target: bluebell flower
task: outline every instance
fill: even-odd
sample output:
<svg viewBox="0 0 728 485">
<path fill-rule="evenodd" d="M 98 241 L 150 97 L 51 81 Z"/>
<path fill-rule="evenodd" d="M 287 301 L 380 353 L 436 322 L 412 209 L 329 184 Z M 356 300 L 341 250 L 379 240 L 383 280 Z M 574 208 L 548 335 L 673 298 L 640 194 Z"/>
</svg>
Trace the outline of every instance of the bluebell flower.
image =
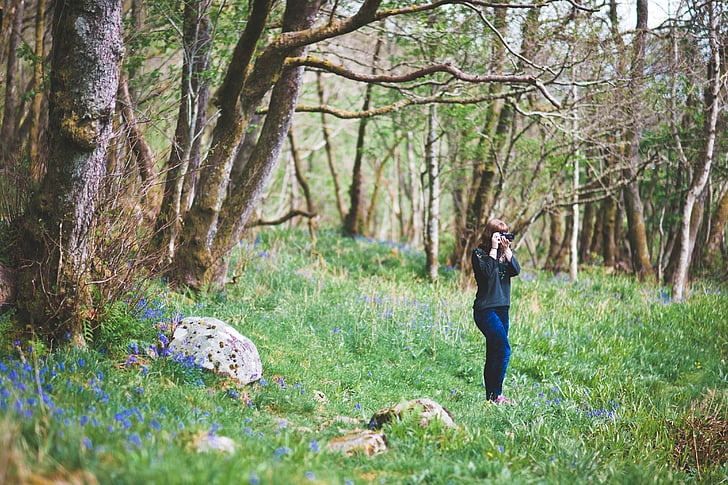
<svg viewBox="0 0 728 485">
<path fill-rule="evenodd" d="M 284 455 L 289 454 L 291 453 L 291 449 L 287 447 L 279 447 L 275 452 L 275 457 L 280 457 Z"/>
</svg>

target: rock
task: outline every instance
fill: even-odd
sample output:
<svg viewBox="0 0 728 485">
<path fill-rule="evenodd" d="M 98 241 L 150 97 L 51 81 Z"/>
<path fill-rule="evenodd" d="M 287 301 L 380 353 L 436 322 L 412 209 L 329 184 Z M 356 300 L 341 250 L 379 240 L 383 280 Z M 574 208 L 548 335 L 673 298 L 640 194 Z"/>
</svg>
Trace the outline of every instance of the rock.
<svg viewBox="0 0 728 485">
<path fill-rule="evenodd" d="M 362 453 L 367 456 L 371 456 L 385 452 L 387 449 L 386 441 L 384 433 L 367 430 L 363 430 L 356 433 L 332 439 L 327 446 L 328 450 L 344 453 L 349 456 Z"/>
<path fill-rule="evenodd" d="M 194 449 L 198 452 L 203 452 L 218 451 L 230 453 L 235 453 L 236 444 L 235 441 L 228 437 L 204 432 L 203 433 L 199 433 L 194 437 L 193 444 Z"/>
<path fill-rule="evenodd" d="M 394 406 L 377 411 L 370 420 L 370 427 L 374 429 L 378 429 L 386 423 L 391 422 L 393 418 L 402 419 L 403 415 L 408 414 L 415 413 L 419 420 L 420 426 L 425 427 L 429 426 L 434 420 L 439 420 L 446 428 L 458 428 L 449 412 L 438 403 L 430 399 L 424 398 L 421 398 L 401 403 Z"/>
<path fill-rule="evenodd" d="M 172 339 L 169 344 L 169 349 L 172 354 L 193 359 L 195 363 L 204 368 L 229 377 L 244 385 L 259 380 L 262 375 L 262 364 L 256 347 L 252 341 L 227 324 L 217 319 L 209 317 L 189 317 L 184 319 L 176 326 Z"/>
</svg>

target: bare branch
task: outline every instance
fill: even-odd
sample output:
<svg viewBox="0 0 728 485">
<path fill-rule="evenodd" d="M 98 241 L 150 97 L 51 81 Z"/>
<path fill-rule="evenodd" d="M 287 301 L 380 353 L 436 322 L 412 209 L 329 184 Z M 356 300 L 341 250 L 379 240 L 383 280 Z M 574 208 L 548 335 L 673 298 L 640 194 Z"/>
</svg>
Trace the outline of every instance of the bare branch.
<svg viewBox="0 0 728 485">
<path fill-rule="evenodd" d="M 371 75 L 355 73 L 339 65 L 311 57 L 287 58 L 286 63 L 316 68 L 339 75 L 350 80 L 372 83 L 405 83 L 440 72 L 447 73 L 460 80 L 475 84 L 482 83 L 525 84 L 531 85 L 540 91 L 549 102 L 557 108 L 561 108 L 561 104 L 553 97 L 542 82 L 534 76 L 530 75 L 494 75 L 496 74 L 478 76 L 465 73 L 450 63 L 443 63 L 430 66 L 402 75 Z"/>
<path fill-rule="evenodd" d="M 533 87 L 524 89 L 514 90 L 497 94 L 486 94 L 481 96 L 471 97 L 455 97 L 449 98 L 440 96 L 436 96 L 419 98 L 407 98 L 388 105 L 368 110 L 360 111 L 349 111 L 322 105 L 320 106 L 298 105 L 295 112 L 309 112 L 330 114 L 340 119 L 354 119 L 372 117 L 396 111 L 409 106 L 429 104 L 477 104 L 486 101 L 518 96 L 534 91 Z M 261 109 L 258 113 L 265 114 L 266 109 Z"/>
<path fill-rule="evenodd" d="M 467 6 L 477 13 L 481 20 L 496 36 L 508 52 L 526 64 L 541 71 L 547 71 L 554 74 L 550 67 L 539 66 L 525 57 L 513 50 L 497 28 L 489 21 L 482 11 L 469 5 Z"/>
<path fill-rule="evenodd" d="M 277 219 L 269 221 L 259 219 L 248 226 L 264 226 L 279 225 L 286 222 L 294 217 L 300 216 L 308 218 L 318 217 L 316 213 L 309 213 L 302 210 L 292 209 L 288 213 L 281 217 Z"/>
<path fill-rule="evenodd" d="M 535 3 L 504 3 L 475 0 L 439 0 L 434 2 L 402 8 L 378 10 L 382 0 L 366 0 L 354 15 L 340 20 L 332 20 L 333 12 L 328 22 L 317 28 L 294 32 L 287 32 L 280 35 L 275 42 L 277 48 L 288 49 L 308 45 L 327 39 L 350 33 L 366 25 L 391 17 L 426 12 L 447 5 L 463 5 L 471 8 L 475 6 L 480 7 L 512 9 L 526 9 L 541 8 L 551 4 L 563 1 L 567 1 L 575 7 L 588 12 L 599 11 L 578 5 L 572 0 L 546 0 Z"/>
</svg>

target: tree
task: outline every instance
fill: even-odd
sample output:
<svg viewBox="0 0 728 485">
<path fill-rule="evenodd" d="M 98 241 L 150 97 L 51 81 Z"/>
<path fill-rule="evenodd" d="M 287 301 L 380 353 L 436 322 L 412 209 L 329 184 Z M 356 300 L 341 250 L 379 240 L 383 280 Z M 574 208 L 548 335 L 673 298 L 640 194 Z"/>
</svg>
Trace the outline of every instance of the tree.
<svg viewBox="0 0 728 485">
<path fill-rule="evenodd" d="M 181 96 L 174 139 L 167 166 L 163 196 L 156 223 L 157 235 L 159 245 L 165 248 L 168 259 L 174 255 L 183 217 L 196 190 L 197 172 L 200 166 L 202 135 L 207 123 L 207 106 L 209 95 L 209 77 L 207 73 L 210 68 L 211 38 L 209 13 L 210 5 L 209 0 L 185 1 L 183 15 L 182 37 L 183 49 L 183 62 L 180 88 Z"/>
<path fill-rule="evenodd" d="M 19 274 L 18 279 L 18 307 L 34 327 L 52 336 L 59 337 L 69 333 L 76 345 L 84 345 L 83 321 L 92 313 L 91 298 L 89 243 L 94 226 L 96 205 L 105 173 L 107 149 L 112 136 L 122 49 L 121 0 L 95 0 L 87 2 L 56 1 L 53 28 L 53 45 L 51 55 L 51 81 L 47 172 L 37 187 L 21 222 Z"/>
<path fill-rule="evenodd" d="M 7 52 L 4 106 L 2 122 L 0 126 L 0 156 L 4 165 L 8 165 L 7 161 L 15 149 L 17 110 L 18 99 L 17 62 L 17 52 L 21 39 L 25 6 L 25 0 L 15 0 L 8 12 L 8 20 L 6 21 L 10 31 Z"/>
<path fill-rule="evenodd" d="M 629 148 L 628 159 L 630 163 L 625 173 L 625 177 L 629 180 L 624 189 L 624 195 L 628 225 L 628 232 L 634 269 L 641 279 L 648 279 L 652 277 L 653 273 L 647 241 L 647 235 L 644 218 L 644 211 L 638 183 L 636 179 L 640 156 L 639 150 L 643 127 L 643 122 L 639 113 L 633 112 L 631 117 L 633 126 L 627 134 L 627 141 Z M 648 0 L 637 0 L 637 23 L 634 41 L 630 83 L 630 93 L 634 99 L 640 99 L 643 92 L 643 84 L 645 57 L 645 47 L 647 31 L 648 13 Z"/>
<path fill-rule="evenodd" d="M 247 25 L 237 44 L 217 97 L 220 114 L 212 135 L 211 149 L 202 167 L 197 195 L 185 217 L 183 233 L 173 259 L 172 278 L 195 289 L 221 283 L 225 276 L 227 254 L 240 238 L 258 201 L 285 141 L 301 88 L 303 67 L 328 71 L 355 81 L 374 83 L 406 83 L 439 73 L 443 73 L 467 83 L 515 83 L 528 85 L 539 90 L 557 104 L 536 75 L 469 75 L 449 63 L 434 64 L 403 75 L 361 75 L 319 59 L 305 57 L 307 46 L 352 32 L 386 18 L 430 11 L 456 1 L 438 2 L 400 9 L 379 9 L 381 0 L 365 0 L 351 16 L 338 17 L 337 4 L 328 16 L 328 20 L 316 25 L 316 20 L 321 11 L 322 3 L 317 1 L 287 1 L 282 17 L 282 32 L 264 45 L 267 20 L 272 13 L 273 4 L 265 0 L 259 0 L 252 3 Z M 231 168 L 251 119 L 265 99 L 269 99 L 259 136 L 237 180 L 230 180 Z M 398 108 L 391 106 L 383 110 L 370 110 L 356 117 L 368 116 Z M 438 101 L 436 99 L 415 99 L 398 105 Z M 463 2 L 473 9 L 481 2 Z M 235 184 L 235 192 L 228 191 L 229 184 Z"/>
<path fill-rule="evenodd" d="M 708 22 L 707 31 L 710 55 L 707 68 L 707 83 L 704 99 L 704 125 L 705 143 L 699 163 L 695 166 L 683 207 L 680 229 L 680 254 L 673 290 L 673 295 L 676 300 L 681 300 L 684 295 L 688 279 L 688 271 L 696 236 L 692 229 L 693 211 L 698 198 L 706 186 L 713 165 L 718 115 L 722 108 L 721 103 L 721 94 L 724 89 L 725 82 L 722 76 L 722 64 L 721 53 L 722 49 L 719 42 L 720 7 L 709 1 L 706 5 Z"/>
</svg>

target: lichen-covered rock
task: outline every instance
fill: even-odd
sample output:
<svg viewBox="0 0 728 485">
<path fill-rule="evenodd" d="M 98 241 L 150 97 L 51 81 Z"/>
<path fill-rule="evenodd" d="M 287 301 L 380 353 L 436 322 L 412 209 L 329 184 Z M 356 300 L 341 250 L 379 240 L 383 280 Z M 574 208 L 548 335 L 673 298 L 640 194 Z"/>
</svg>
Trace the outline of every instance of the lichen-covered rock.
<svg viewBox="0 0 728 485">
<path fill-rule="evenodd" d="M 419 421 L 420 426 L 425 427 L 429 426 L 434 420 L 439 420 L 445 427 L 452 428 L 458 428 L 449 412 L 442 406 L 433 400 L 426 398 L 419 398 L 377 411 L 370 420 L 370 427 L 378 430 L 382 425 L 391 421 L 395 418 L 400 419 L 406 414 L 415 413 Z"/>
<path fill-rule="evenodd" d="M 176 326 L 172 339 L 169 344 L 170 353 L 192 360 L 198 365 L 204 368 L 229 377 L 244 385 L 259 380 L 262 375 L 262 364 L 256 347 L 252 341 L 227 324 L 217 319 L 209 317 L 189 317 L 184 319 Z"/>
<path fill-rule="evenodd" d="M 367 430 L 363 430 L 352 434 L 335 438 L 330 441 L 327 446 L 328 450 L 344 453 L 349 456 L 359 454 L 363 454 L 367 456 L 371 456 L 385 452 L 387 448 L 386 441 L 384 433 Z"/>
</svg>

